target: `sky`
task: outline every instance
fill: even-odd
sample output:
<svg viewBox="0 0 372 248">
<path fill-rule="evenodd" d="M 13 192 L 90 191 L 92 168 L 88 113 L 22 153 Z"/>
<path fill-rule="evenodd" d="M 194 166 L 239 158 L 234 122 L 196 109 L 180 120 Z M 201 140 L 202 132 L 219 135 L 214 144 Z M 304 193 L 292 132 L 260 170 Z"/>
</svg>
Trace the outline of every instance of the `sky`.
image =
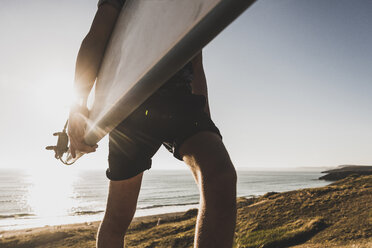
<svg viewBox="0 0 372 248">
<path fill-rule="evenodd" d="M 212 117 L 222 134 L 224 142 L 236 167 L 248 170 L 279 170 L 309 167 L 336 166 L 342 164 L 372 164 L 372 30 L 372 2 L 367 0 L 350 1 L 346 0 L 262 0 L 257 2 L 237 19 L 204 49 L 204 63 L 208 84 L 210 105 Z M 42 171 L 62 166 L 45 147 L 56 142 L 53 132 L 61 130 L 66 120 L 71 99 L 75 60 L 81 42 L 89 28 L 97 7 L 94 0 L 30 0 L 26 1 L 4 1 L 0 9 L 0 168 L 18 168 Z M 72 166 L 73 170 L 82 169 L 105 169 L 107 165 L 107 139 L 103 139 L 96 153 L 87 155 Z M 181 169 L 186 167 L 162 147 L 153 160 L 153 169 Z"/>
</svg>

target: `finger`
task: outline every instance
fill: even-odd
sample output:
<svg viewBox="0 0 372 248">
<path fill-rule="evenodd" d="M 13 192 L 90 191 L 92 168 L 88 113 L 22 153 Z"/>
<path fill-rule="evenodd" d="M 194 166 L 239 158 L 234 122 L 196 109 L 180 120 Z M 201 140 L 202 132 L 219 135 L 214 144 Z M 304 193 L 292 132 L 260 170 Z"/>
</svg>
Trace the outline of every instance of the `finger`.
<svg viewBox="0 0 372 248">
<path fill-rule="evenodd" d="M 72 137 L 76 137 L 83 136 L 85 133 L 85 128 L 80 126 L 75 126 L 77 127 L 70 128 L 68 134 L 68 135 Z"/>
<path fill-rule="evenodd" d="M 74 148 L 76 150 L 77 145 L 78 143 L 77 139 L 73 136 L 71 136 L 70 139 L 70 146 Z"/>
<path fill-rule="evenodd" d="M 70 140 L 70 148 L 72 157 L 75 158 L 78 151 L 80 151 L 80 150 L 79 146 L 80 148 L 79 141 L 78 143 L 75 139 L 71 139 L 73 140 Z"/>
<path fill-rule="evenodd" d="M 84 130 L 79 130 L 79 128 L 75 128 L 75 129 L 70 130 L 70 132 L 68 133 L 70 140 L 76 144 L 81 142 L 82 140 L 83 142 L 84 136 L 84 132 L 85 134 Z"/>
<path fill-rule="evenodd" d="M 81 146 L 77 149 L 80 151 L 87 153 L 95 152 L 96 150 L 96 148 L 88 146 Z"/>
<path fill-rule="evenodd" d="M 70 151 L 73 158 L 77 157 L 76 156 L 76 152 L 75 149 L 71 144 L 70 146 Z"/>
<path fill-rule="evenodd" d="M 77 151 L 78 150 L 82 152 L 88 153 L 93 152 L 95 152 L 97 147 L 95 146 L 89 146 L 87 145 L 83 142 L 77 142 L 75 147 Z"/>
<path fill-rule="evenodd" d="M 88 153 L 95 152 L 98 146 L 97 144 L 92 146 L 87 145 L 84 140 L 84 137 L 82 136 L 76 136 L 72 135 L 70 139 L 70 147 L 72 147 L 73 148 L 75 153 L 74 155 L 76 155 L 76 151 L 80 151 L 86 153 Z"/>
</svg>

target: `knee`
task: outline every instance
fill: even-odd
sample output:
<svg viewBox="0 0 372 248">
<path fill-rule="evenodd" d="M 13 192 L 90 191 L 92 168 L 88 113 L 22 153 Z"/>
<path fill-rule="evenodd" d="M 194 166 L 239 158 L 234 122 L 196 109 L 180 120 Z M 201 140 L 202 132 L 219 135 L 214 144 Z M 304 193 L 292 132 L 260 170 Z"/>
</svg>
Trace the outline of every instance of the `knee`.
<svg viewBox="0 0 372 248">
<path fill-rule="evenodd" d="M 204 175 L 201 184 L 201 204 L 203 208 L 208 209 L 222 213 L 229 213 L 236 212 L 236 188 L 237 176 L 234 167 L 230 167 L 224 170 L 220 170 L 212 174 Z"/>
<path fill-rule="evenodd" d="M 236 195 L 237 174 L 234 166 L 230 163 L 223 166 L 216 166 L 216 169 L 208 171 L 202 172 L 202 181 L 203 187 L 209 193 L 214 194 L 226 198 L 226 197 L 230 198 L 235 199 Z"/>
<path fill-rule="evenodd" d="M 125 213 L 115 214 L 108 212 L 106 212 L 103 220 L 101 228 L 102 228 L 113 235 L 124 236 L 132 220 L 134 213 Z"/>
</svg>

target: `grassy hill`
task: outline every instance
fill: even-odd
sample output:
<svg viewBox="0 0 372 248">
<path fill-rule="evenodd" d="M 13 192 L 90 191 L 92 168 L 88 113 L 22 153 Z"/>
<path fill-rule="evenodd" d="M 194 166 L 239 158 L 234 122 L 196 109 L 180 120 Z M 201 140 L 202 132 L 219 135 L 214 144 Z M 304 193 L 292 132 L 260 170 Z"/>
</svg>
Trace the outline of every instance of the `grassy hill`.
<svg viewBox="0 0 372 248">
<path fill-rule="evenodd" d="M 354 243 L 361 244 L 371 242 L 372 232 L 372 176 L 363 176 L 359 177 L 349 177 L 325 187 L 300 190 L 287 192 L 278 194 L 274 193 L 269 193 L 255 200 L 252 204 L 247 200 L 240 199 L 239 218 L 239 223 L 237 227 L 237 247 L 288 247 L 299 244 L 305 243 L 305 247 L 333 247 L 346 245 L 350 245 Z"/>
</svg>

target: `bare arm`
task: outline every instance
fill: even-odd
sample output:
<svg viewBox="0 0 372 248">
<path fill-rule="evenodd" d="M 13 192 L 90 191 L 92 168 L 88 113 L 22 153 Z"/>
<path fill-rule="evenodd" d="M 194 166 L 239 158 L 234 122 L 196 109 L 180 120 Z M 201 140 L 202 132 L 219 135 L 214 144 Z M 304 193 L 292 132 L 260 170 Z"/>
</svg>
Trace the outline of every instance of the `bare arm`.
<svg viewBox="0 0 372 248">
<path fill-rule="evenodd" d="M 77 58 L 75 72 L 75 87 L 79 100 L 86 100 L 91 90 L 97 76 L 103 57 L 105 50 L 120 11 L 116 8 L 109 4 L 104 4 L 99 7 L 96 14 L 91 27 L 88 33 L 82 42 Z"/>
<path fill-rule="evenodd" d="M 202 52 L 201 52 L 193 58 L 192 63 L 194 76 L 192 77 L 194 78 L 192 82 L 191 83 L 192 89 L 192 93 L 195 94 L 200 95 L 204 95 L 206 99 L 206 100 L 205 112 L 210 116 L 210 112 L 209 108 L 208 97 L 207 84 L 203 66 L 202 59 Z"/>
<path fill-rule="evenodd" d="M 97 146 L 88 146 L 84 141 L 84 136 L 86 124 L 86 119 L 88 115 L 88 111 L 86 107 L 87 98 L 94 84 L 103 58 L 104 53 L 119 14 L 120 10 L 109 4 L 102 4 L 98 9 L 90 29 L 88 33 L 82 42 L 77 58 L 75 72 L 75 78 L 74 85 L 77 97 L 75 106 L 71 108 L 70 112 L 68 132 L 70 139 L 70 150 L 73 157 L 76 157 L 76 150 L 84 152 L 94 152 Z"/>
</svg>

